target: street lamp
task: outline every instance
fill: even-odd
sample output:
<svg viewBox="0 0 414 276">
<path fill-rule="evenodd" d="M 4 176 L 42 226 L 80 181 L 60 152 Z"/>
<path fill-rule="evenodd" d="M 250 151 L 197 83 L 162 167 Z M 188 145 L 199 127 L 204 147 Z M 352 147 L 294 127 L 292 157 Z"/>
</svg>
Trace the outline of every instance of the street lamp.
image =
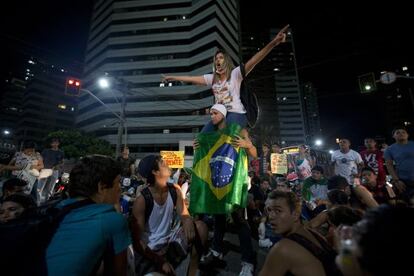
<svg viewBox="0 0 414 276">
<path fill-rule="evenodd" d="M 110 87 L 110 83 L 107 78 L 102 77 L 102 78 L 99 79 L 98 82 L 99 87 L 103 88 L 101 89 L 106 89 Z"/>
<path fill-rule="evenodd" d="M 125 89 L 128 89 L 127 84 L 125 80 L 116 78 L 112 78 L 115 80 L 117 89 L 119 87 L 122 89 L 119 89 L 122 94 L 122 99 L 118 130 L 117 138 L 116 151 L 116 157 L 120 156 L 120 149 L 122 141 L 122 134 L 123 136 L 122 130 L 125 129 L 124 146 L 127 147 L 127 128 L 125 112 L 126 106 L 126 93 Z M 102 89 L 106 89 L 111 88 L 112 84 L 111 80 L 105 77 L 103 77 L 98 80 L 98 84 Z M 114 94 L 115 98 L 117 97 Z"/>
<path fill-rule="evenodd" d="M 323 141 L 320 139 L 315 140 L 315 144 L 314 142 L 315 146 L 319 147 L 323 145 Z"/>
<path fill-rule="evenodd" d="M 6 129 L 7 130 L 3 130 L 3 134 L 7 136 L 11 134 L 11 132 L 10 131 Z"/>
<path fill-rule="evenodd" d="M 112 113 L 116 117 L 119 119 L 118 138 L 117 140 L 116 151 L 117 158 L 120 154 L 120 147 L 122 140 L 122 131 L 125 127 L 125 138 L 124 143 L 127 147 L 127 130 L 125 114 L 126 102 L 126 89 L 128 89 L 128 84 L 125 80 L 111 77 L 116 81 L 116 87 L 121 91 L 122 95 L 122 100 L 121 109 L 119 114 L 114 111 L 99 98 L 93 93 L 87 89 L 81 88 L 81 82 L 79 79 L 69 78 L 66 80 L 65 89 L 65 94 L 72 96 L 78 96 L 81 91 L 85 92 L 88 94 Z M 110 79 L 106 78 L 100 78 L 97 83 L 99 87 L 103 89 L 107 89 L 111 87 L 111 83 Z M 113 94 L 113 95 L 118 104 L 119 103 L 118 98 Z M 10 132 L 7 134 L 3 132 L 4 136 L 10 134 Z M 109 91 L 113 93 L 112 90 Z"/>
</svg>

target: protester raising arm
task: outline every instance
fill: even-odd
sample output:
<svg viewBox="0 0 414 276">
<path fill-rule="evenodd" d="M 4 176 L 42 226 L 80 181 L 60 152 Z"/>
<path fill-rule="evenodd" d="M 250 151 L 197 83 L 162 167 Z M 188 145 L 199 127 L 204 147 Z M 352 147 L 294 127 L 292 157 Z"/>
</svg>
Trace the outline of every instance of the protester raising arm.
<svg viewBox="0 0 414 276">
<path fill-rule="evenodd" d="M 207 85 L 203 76 L 178 76 L 164 75 L 163 74 L 162 79 L 163 82 L 178 81 L 195 84 L 198 85 Z"/>
<path fill-rule="evenodd" d="M 281 29 L 273 40 L 268 43 L 265 47 L 258 52 L 245 64 L 245 68 L 246 74 L 247 75 L 251 72 L 256 65 L 260 62 L 269 54 L 272 49 L 281 43 L 284 43 L 286 40 L 286 31 L 288 30 L 289 26 L 290 25 L 287 25 Z"/>
<path fill-rule="evenodd" d="M 266 46 L 254 55 L 245 65 L 246 75 L 250 73 L 256 65 L 264 59 L 270 52 L 273 48 L 286 41 L 286 32 L 290 26 L 286 24 L 286 26 L 282 28 L 273 40 L 269 42 Z M 181 76 L 163 75 L 161 79 L 165 82 L 172 81 L 180 81 L 194 84 L 199 85 L 207 85 L 204 76 Z M 219 62 L 215 69 L 215 73 L 220 74 L 224 73 L 224 69 Z"/>
</svg>

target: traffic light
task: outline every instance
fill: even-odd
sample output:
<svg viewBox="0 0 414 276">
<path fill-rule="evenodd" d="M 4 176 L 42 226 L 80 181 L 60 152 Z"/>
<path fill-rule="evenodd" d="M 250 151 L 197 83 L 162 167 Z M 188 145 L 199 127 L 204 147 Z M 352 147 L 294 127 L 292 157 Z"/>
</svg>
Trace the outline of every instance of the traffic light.
<svg viewBox="0 0 414 276">
<path fill-rule="evenodd" d="M 80 96 L 81 82 L 79 79 L 72 78 L 68 78 L 66 79 L 65 90 L 65 94 L 71 96 Z"/>
<path fill-rule="evenodd" d="M 370 93 L 376 90 L 376 82 L 374 73 L 367 73 L 369 74 L 365 74 L 358 77 L 359 86 L 361 94 L 362 93 Z"/>
</svg>

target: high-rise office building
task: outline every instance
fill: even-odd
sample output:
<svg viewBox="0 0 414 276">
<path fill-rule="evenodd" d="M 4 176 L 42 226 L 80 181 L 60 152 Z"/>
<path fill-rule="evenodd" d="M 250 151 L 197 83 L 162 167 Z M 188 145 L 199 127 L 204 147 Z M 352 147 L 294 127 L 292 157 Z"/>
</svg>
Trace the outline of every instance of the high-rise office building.
<svg viewBox="0 0 414 276">
<path fill-rule="evenodd" d="M 276 96 L 276 108 L 278 113 L 279 133 L 280 140 L 283 146 L 290 145 L 302 144 L 306 142 L 306 135 L 303 102 L 303 96 L 300 87 L 295 54 L 295 50 L 292 32 L 290 29 L 287 34 L 287 39 L 285 43 L 279 45 L 272 58 L 272 62 L 274 65 Z M 272 29 L 271 32 L 270 38 L 274 38 L 279 31 L 279 29 Z"/>
<path fill-rule="evenodd" d="M 279 142 L 279 135 L 278 113 L 276 107 L 276 99 L 274 73 L 274 64 L 272 63 L 272 59 L 278 50 L 277 46 L 260 62 L 248 76 L 246 80 L 250 91 L 255 93 L 257 97 L 260 109 L 258 122 L 251 134 L 262 143 L 268 143 Z M 269 30 L 258 32 L 254 32 L 242 31 L 242 57 L 244 64 L 269 42 Z"/>
<path fill-rule="evenodd" d="M 311 143 L 321 135 L 321 128 L 320 123 L 319 108 L 317 95 L 316 90 L 312 83 L 306 83 L 302 86 L 303 104 L 306 133 L 306 141 L 309 145 Z"/>
<path fill-rule="evenodd" d="M 18 122 L 21 117 L 22 113 L 22 103 L 24 92 L 26 88 L 26 82 L 22 79 L 11 77 L 6 79 L 3 85 L 3 94 L 0 100 L 0 128 L 1 134 L 4 138 L 12 140 L 17 129 Z"/>
<path fill-rule="evenodd" d="M 23 54 L 15 57 L 15 67 L 6 80 L 3 96 L 1 101 L 0 122 L 0 126 L 2 130 L 3 138 L 5 138 L 4 132 L 7 131 L 7 138 L 11 141 L 16 144 L 24 140 L 33 140 L 41 144 L 49 132 L 65 129 L 69 129 L 74 127 L 76 108 L 76 98 L 65 95 L 65 85 L 66 77 L 70 75 L 67 70 L 53 62 L 48 62 L 43 59 L 36 58 Z"/>
<path fill-rule="evenodd" d="M 258 98 L 260 106 L 260 115 L 257 127 L 253 130 L 253 134 L 264 142 L 269 143 L 275 142 L 280 143 L 284 146 L 300 144 L 308 142 L 313 134 L 318 132 L 320 128 L 319 123 L 319 115 L 317 101 L 313 94 L 309 95 L 309 100 L 305 101 L 306 98 L 305 91 L 301 91 L 297 70 L 295 51 L 291 30 L 289 30 L 286 43 L 280 44 L 267 55 L 265 59 L 261 61 L 247 78 L 250 90 L 255 92 Z M 242 45 L 243 61 L 246 62 L 272 39 L 277 35 L 278 29 L 271 29 L 269 37 L 269 31 L 247 32 L 243 32 L 242 39 Z M 306 93 L 314 93 L 314 90 L 306 90 Z"/>
<path fill-rule="evenodd" d="M 20 141 L 29 139 L 39 142 L 43 142 L 47 135 L 53 131 L 74 128 L 76 109 L 76 98 L 65 95 L 65 86 L 66 78 L 70 75 L 64 68 L 57 65 L 40 60 L 31 58 L 27 60 L 25 68 L 26 73 L 25 80 L 25 88 L 22 99 L 21 106 L 21 111 L 15 134 L 16 141 Z"/>
<path fill-rule="evenodd" d="M 94 6 L 86 55 L 83 86 L 90 90 L 115 112 L 120 112 L 121 108 L 120 97 L 121 93 L 126 93 L 126 122 L 128 133 L 127 142 L 131 152 L 143 154 L 163 150 L 177 150 L 181 141 L 191 141 L 209 118 L 205 110 L 213 104 L 213 97 L 210 88 L 179 83 L 160 83 L 162 74 L 175 75 L 199 75 L 212 72 L 212 57 L 217 48 L 225 48 L 234 60 L 238 62 L 238 15 L 236 0 L 157 0 L 123 1 L 104 0 L 96 2 Z M 85 93 L 80 99 L 77 127 L 105 139 L 115 145 L 118 139 L 118 119 L 108 110 Z M 99 89 L 95 84 L 96 79 L 106 73 L 128 83 L 127 87 L 105 91 Z"/>
</svg>

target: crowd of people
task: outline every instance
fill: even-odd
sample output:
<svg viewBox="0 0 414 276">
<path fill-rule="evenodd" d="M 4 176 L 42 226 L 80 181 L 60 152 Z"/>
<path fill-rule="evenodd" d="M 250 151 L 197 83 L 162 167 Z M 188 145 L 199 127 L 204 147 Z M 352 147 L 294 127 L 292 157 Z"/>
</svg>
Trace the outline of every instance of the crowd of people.
<svg viewBox="0 0 414 276">
<path fill-rule="evenodd" d="M 240 85 L 243 79 L 239 66 L 235 68 L 225 51 L 221 50 L 214 55 L 213 74 L 195 77 L 165 76 L 165 80 L 176 80 L 211 86 L 217 103 L 210 108 L 211 119 L 201 133 L 221 132 L 230 124 L 239 124 L 241 132 L 230 141 L 231 146 L 245 151 L 251 159 L 249 171 L 250 183 L 247 201 L 227 214 L 193 214 L 188 206 L 191 195 L 191 173 L 182 170 L 172 171 L 160 155 L 147 155 L 137 163 L 129 157 L 129 151 L 126 147 L 118 159 L 100 155 L 85 156 L 71 169 L 67 185 L 59 198 L 54 197 L 56 183 L 62 172 L 64 154 L 59 148 L 59 139 L 51 139 L 50 148 L 38 153 L 33 142 L 27 142 L 8 164 L 0 165 L 0 172 L 11 171 L 13 176 L 3 183 L 0 211 L 0 266 L 5 275 L 193 275 L 203 274 L 203 268 L 214 266 L 216 260 L 222 261 L 225 253 L 224 238 L 228 224 L 232 225 L 240 240 L 241 262 L 240 275 L 399 275 L 411 270 L 408 251 L 413 247 L 412 230 L 414 183 L 414 142 L 409 140 L 405 127 L 398 127 L 391 133 L 396 142 L 383 151 L 377 149 L 375 139 L 365 138 L 365 150 L 359 153 L 351 149 L 350 139 L 342 138 L 339 142 L 339 149 L 332 154 L 330 168 L 324 167 L 309 153 L 310 149 L 305 145 L 300 146 L 298 156 L 290 168 L 294 168 L 296 177 L 291 174 L 272 174 L 270 154 L 284 152 L 279 145 L 263 145 L 259 150 L 249 136 L 246 117 L 246 109 L 240 99 Z M 247 74 L 275 47 L 286 40 L 287 26 L 267 45 L 246 63 L 245 70 Z M 254 240 L 268 252 L 262 268 L 258 266 Z M 197 139 L 193 142 L 196 152 L 199 145 Z"/>
</svg>

